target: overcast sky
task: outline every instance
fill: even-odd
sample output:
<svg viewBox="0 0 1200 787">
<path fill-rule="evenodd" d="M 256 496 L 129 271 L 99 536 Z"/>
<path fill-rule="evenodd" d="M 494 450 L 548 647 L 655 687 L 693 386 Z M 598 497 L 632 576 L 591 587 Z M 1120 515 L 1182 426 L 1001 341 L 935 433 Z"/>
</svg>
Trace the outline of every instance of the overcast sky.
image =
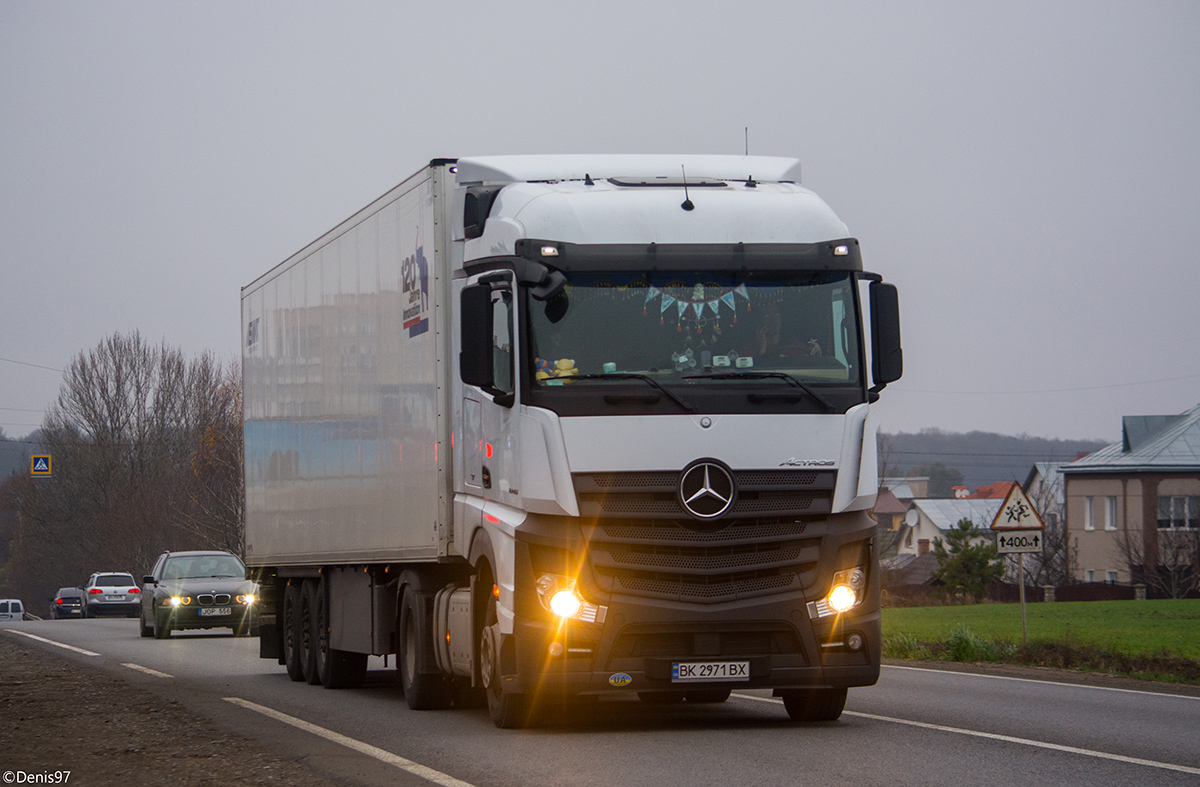
<svg viewBox="0 0 1200 787">
<path fill-rule="evenodd" d="M 882 425 L 887 431 L 978 430 L 1049 437 L 1119 439 L 1121 415 L 1179 413 L 1200 401 L 1200 2 L 1172 2 L 949 2 L 560 2 L 472 3 L 4 2 L 0 4 L 0 360 L 0 426 L 10 438 L 31 432 L 57 394 L 61 373 L 74 355 L 118 331 L 233 360 L 238 354 L 240 288 L 434 158 L 515 153 L 743 153 L 747 126 L 751 154 L 799 157 L 806 185 L 825 198 L 861 241 L 865 265 L 900 286 L 905 378 L 883 392 Z"/>
</svg>

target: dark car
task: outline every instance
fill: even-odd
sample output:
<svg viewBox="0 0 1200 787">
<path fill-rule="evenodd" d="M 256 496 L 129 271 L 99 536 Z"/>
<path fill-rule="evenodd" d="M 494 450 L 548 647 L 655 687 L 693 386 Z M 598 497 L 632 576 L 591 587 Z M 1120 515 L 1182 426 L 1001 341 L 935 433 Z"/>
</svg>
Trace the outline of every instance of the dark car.
<svg viewBox="0 0 1200 787">
<path fill-rule="evenodd" d="M 91 575 L 83 587 L 83 606 L 82 617 L 89 618 L 109 615 L 131 617 L 136 616 L 140 608 L 140 590 L 131 574 L 124 572 L 98 572 Z"/>
<path fill-rule="evenodd" d="M 65 587 L 58 590 L 51 607 L 51 618 L 56 619 L 81 618 L 83 613 L 83 592 L 81 588 L 75 587 Z"/>
<path fill-rule="evenodd" d="M 167 638 L 173 630 L 231 627 L 238 636 L 249 635 L 258 588 L 255 583 L 246 579 L 246 568 L 237 556 L 225 551 L 189 551 L 185 552 L 164 552 L 157 561 L 151 573 L 143 577 L 141 600 L 140 632 L 143 637 Z"/>
</svg>

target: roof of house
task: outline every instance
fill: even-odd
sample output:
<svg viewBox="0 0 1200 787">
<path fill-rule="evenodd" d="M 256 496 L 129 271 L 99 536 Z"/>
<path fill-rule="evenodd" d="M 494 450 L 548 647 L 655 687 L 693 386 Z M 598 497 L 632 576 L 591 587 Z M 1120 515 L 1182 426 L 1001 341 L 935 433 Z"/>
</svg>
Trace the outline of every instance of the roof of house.
<svg viewBox="0 0 1200 787">
<path fill-rule="evenodd" d="M 900 500 L 913 499 L 918 497 L 912 488 L 911 483 L 929 482 L 929 477 L 923 477 L 915 476 L 913 477 L 886 477 L 881 480 L 881 487 L 890 490 Z"/>
<path fill-rule="evenodd" d="M 1027 492 L 1031 492 L 1031 487 L 1035 479 L 1040 476 L 1042 480 L 1042 486 L 1044 490 L 1050 490 L 1054 496 L 1056 502 L 1060 505 L 1064 502 L 1064 491 L 1062 482 L 1061 469 L 1068 463 L 1064 462 L 1036 462 L 1031 468 L 1022 487 Z"/>
<path fill-rule="evenodd" d="M 1002 499 L 1006 498 L 1016 483 L 1011 481 L 1001 481 L 989 485 L 981 486 L 977 486 L 975 493 L 971 494 L 959 499 L 991 499 L 995 498 Z"/>
<path fill-rule="evenodd" d="M 885 488 L 879 491 L 876 504 L 874 508 L 876 514 L 902 514 L 908 511 L 909 505 L 899 500 L 891 490 Z"/>
<path fill-rule="evenodd" d="M 913 501 L 913 505 L 940 530 L 949 531 L 962 519 L 970 519 L 978 529 L 985 530 L 989 528 L 1004 501 L 996 498 L 984 499 L 968 498 L 958 499 L 922 499 Z"/>
<path fill-rule="evenodd" d="M 1127 416 L 1123 418 L 1122 441 L 1109 445 L 1061 468 L 1064 473 L 1106 472 L 1135 470 L 1166 471 L 1200 471 L 1200 404 L 1188 411 L 1175 416 Z"/>
<path fill-rule="evenodd" d="M 926 552 L 920 555 L 910 554 L 900 554 L 880 561 L 881 568 L 886 571 L 894 572 L 894 578 L 897 584 L 928 584 L 933 574 L 939 567 L 934 552 Z"/>
</svg>

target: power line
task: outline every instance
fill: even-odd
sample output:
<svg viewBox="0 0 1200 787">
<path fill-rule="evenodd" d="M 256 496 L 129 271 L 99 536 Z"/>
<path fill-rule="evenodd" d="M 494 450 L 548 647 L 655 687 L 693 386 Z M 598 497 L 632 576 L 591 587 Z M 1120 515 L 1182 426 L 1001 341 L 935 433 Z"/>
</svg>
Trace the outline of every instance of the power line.
<svg viewBox="0 0 1200 787">
<path fill-rule="evenodd" d="M 0 358 L 1 361 L 36 368 L 63 373 L 65 373 L 65 370 L 59 368 L 51 367 L 4 358 Z"/>
<path fill-rule="evenodd" d="M 42 409 L 34 409 L 14 408 L 10 408 L 0 407 L 0 411 L 16 412 L 20 412 L 41 413 L 45 411 Z"/>
<path fill-rule="evenodd" d="M 983 391 L 958 391 L 914 389 L 892 385 L 895 391 L 901 393 L 913 393 L 959 395 L 1008 395 L 1064 393 L 1112 389 L 1180 381 L 1200 378 L 1200 375 L 1186 375 L 1177 377 L 1126 383 L 1121 383 L 1093 386 L 1048 389 L 1000 391 L 991 390 Z"/>
</svg>

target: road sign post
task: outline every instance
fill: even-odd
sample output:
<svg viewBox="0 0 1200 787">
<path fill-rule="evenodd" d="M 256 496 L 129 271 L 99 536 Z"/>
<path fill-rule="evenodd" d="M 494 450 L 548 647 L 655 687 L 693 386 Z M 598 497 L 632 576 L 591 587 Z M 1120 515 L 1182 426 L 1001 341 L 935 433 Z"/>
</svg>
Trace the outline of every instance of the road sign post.
<svg viewBox="0 0 1200 787">
<path fill-rule="evenodd" d="M 999 554 L 1016 554 L 1018 562 L 1019 595 L 1021 610 L 1023 644 L 1027 644 L 1027 623 L 1026 619 L 1024 553 L 1040 553 L 1042 549 L 1044 525 L 1035 507 L 1019 484 L 1014 482 L 1013 486 L 989 528 L 997 534 L 997 545 Z"/>
</svg>

